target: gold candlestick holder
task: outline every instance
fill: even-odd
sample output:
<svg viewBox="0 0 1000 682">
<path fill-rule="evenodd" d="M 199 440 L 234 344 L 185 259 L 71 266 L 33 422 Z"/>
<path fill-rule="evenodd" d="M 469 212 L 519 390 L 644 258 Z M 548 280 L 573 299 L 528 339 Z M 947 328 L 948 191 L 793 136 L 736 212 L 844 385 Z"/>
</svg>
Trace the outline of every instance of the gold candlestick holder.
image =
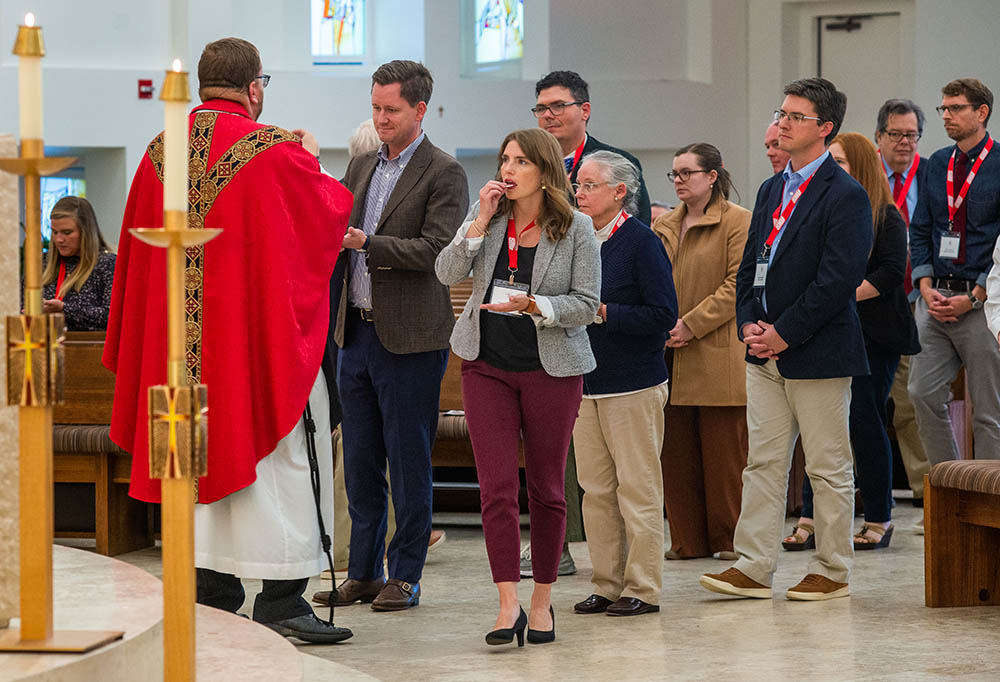
<svg viewBox="0 0 1000 682">
<path fill-rule="evenodd" d="M 161 480 L 164 623 L 164 682 L 192 682 L 195 678 L 195 625 L 196 577 L 194 563 L 194 528 L 195 480 L 207 474 L 207 387 L 202 384 L 188 384 L 185 360 L 184 301 L 185 248 L 206 243 L 221 233 L 221 229 L 193 229 L 188 226 L 188 214 L 186 210 L 164 210 L 164 228 L 131 228 L 130 233 L 144 243 L 167 250 L 168 385 L 150 386 L 148 395 L 150 476 Z M 159 98 L 165 101 L 189 101 L 186 72 L 169 71 Z"/>
<path fill-rule="evenodd" d="M 50 175 L 69 167 L 77 159 L 62 157 L 45 157 L 43 139 L 26 139 L 21 142 L 20 158 L 0 158 L 0 170 L 23 176 L 25 191 L 25 235 L 24 244 L 25 314 L 6 317 L 8 404 L 19 406 L 19 458 L 20 628 L 0 633 L 0 651 L 63 652 L 84 652 L 121 638 L 122 631 L 56 631 L 53 627 L 53 590 L 52 545 L 54 535 L 53 494 L 52 406 L 62 402 L 64 321 L 61 313 L 45 313 L 43 309 L 41 276 L 40 177 Z M 40 34 L 36 40 L 22 39 L 19 33 L 18 48 L 41 50 Z"/>
</svg>

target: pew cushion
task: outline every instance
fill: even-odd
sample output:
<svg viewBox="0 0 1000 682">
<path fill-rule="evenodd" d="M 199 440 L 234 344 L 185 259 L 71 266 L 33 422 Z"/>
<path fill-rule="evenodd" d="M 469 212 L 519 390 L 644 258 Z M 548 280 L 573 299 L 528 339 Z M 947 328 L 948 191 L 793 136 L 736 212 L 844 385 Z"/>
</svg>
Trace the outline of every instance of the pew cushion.
<svg viewBox="0 0 1000 682">
<path fill-rule="evenodd" d="M 1000 495 L 1000 460 L 959 460 L 939 463 L 932 468 L 929 474 L 929 483 L 936 487 L 949 488 L 982 493 L 990 495 Z"/>
<path fill-rule="evenodd" d="M 128 454 L 116 445 L 110 439 L 110 425 L 75 425 L 55 424 L 53 428 L 53 452 L 78 454 L 103 453 Z"/>
</svg>

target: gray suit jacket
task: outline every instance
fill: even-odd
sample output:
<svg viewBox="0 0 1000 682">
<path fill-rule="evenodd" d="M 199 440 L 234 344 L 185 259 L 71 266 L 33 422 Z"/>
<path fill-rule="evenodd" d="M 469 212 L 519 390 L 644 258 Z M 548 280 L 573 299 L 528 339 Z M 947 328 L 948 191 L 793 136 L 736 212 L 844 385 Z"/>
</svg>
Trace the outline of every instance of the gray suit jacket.
<svg viewBox="0 0 1000 682">
<path fill-rule="evenodd" d="M 580 375 L 592 371 L 596 364 L 585 329 L 593 320 L 600 302 L 601 270 L 600 254 L 591 219 L 582 213 L 574 212 L 574 220 L 566 236 L 555 244 L 544 233 L 539 242 L 532 271 L 531 294 L 546 297 L 552 305 L 554 320 L 549 326 L 541 325 L 537 329 L 540 362 L 550 376 L 560 377 Z M 479 250 L 470 253 L 467 239 L 453 240 L 438 256 L 435 266 L 437 275 L 443 284 L 452 285 L 468 277 L 471 268 L 473 275 L 473 292 L 451 335 L 451 344 L 455 354 L 467 360 L 477 359 L 480 349 L 480 308 L 491 283 L 496 261 L 506 242 L 506 217 L 493 218 Z M 478 202 L 470 210 L 465 224 L 459 229 L 463 235 L 478 213 Z"/>
<path fill-rule="evenodd" d="M 425 137 L 406 166 L 386 204 L 369 244 L 367 261 L 371 279 L 375 330 L 383 346 L 392 353 L 413 353 L 447 348 L 454 317 L 449 291 L 434 275 L 435 258 L 454 235 L 468 206 L 468 186 L 464 170 L 454 158 L 437 148 Z M 355 196 L 350 224 L 360 229 L 368 187 L 378 161 L 377 151 L 351 159 L 343 183 Z M 347 261 L 343 274 L 333 333 L 338 346 L 343 347 L 351 264 L 348 251 L 344 250 L 340 258 Z"/>
</svg>

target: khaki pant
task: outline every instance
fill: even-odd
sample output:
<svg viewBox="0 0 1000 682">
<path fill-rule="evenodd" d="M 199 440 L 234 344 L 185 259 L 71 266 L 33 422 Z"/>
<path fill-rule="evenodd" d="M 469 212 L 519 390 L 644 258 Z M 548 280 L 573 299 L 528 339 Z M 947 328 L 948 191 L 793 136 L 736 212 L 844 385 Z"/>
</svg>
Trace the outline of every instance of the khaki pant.
<svg viewBox="0 0 1000 682">
<path fill-rule="evenodd" d="M 583 399 L 573 433 L 576 452 L 579 481 L 584 490 L 583 515 L 593 567 L 593 593 L 615 601 L 622 597 L 636 598 L 650 604 L 659 605 L 662 583 L 663 539 L 663 485 L 659 457 L 663 439 L 664 409 L 669 388 L 664 384 L 629 395 L 595 399 Z"/>
<path fill-rule="evenodd" d="M 915 498 L 923 498 L 923 476 L 929 471 L 930 465 L 919 434 L 913 405 L 910 399 L 907 387 L 909 374 L 910 356 L 900 357 L 890 394 L 894 403 L 893 424 L 900 452 L 902 462 L 906 471 L 908 481 Z"/>
<path fill-rule="evenodd" d="M 343 458 L 344 454 L 342 438 L 339 425 L 333 432 L 334 452 L 335 457 L 334 470 L 334 510 L 333 553 L 335 570 L 347 570 L 350 551 L 351 521 L 348 509 L 348 501 L 345 487 Z M 388 497 L 387 531 L 385 543 L 387 547 L 395 531 L 395 517 L 391 494 Z"/>
<path fill-rule="evenodd" d="M 854 502 L 853 465 L 849 434 L 850 377 L 815 380 L 785 380 L 778 372 L 775 361 L 769 360 L 764 366 L 747 364 L 747 416 L 749 439 L 748 463 L 743 475 L 742 505 L 733 545 L 740 558 L 733 566 L 757 582 L 769 586 L 776 567 L 784 525 L 788 475 L 795 441 L 801 430 L 806 472 L 814 489 L 817 550 L 807 570 L 838 582 L 847 582 L 854 552 L 852 534 Z"/>
</svg>

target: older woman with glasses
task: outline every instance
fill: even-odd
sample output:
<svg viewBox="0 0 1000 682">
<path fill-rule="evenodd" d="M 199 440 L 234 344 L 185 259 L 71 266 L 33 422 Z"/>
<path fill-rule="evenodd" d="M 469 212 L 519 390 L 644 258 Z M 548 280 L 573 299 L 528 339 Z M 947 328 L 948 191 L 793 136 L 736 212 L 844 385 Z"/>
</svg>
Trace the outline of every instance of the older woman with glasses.
<svg viewBox="0 0 1000 682">
<path fill-rule="evenodd" d="M 696 143 L 677 150 L 669 175 L 681 205 L 653 224 L 653 230 L 662 239 L 672 263 L 680 316 L 666 344 L 672 355 L 672 389 L 665 415 L 668 439 L 664 442 L 661 457 L 665 497 L 672 547 L 665 555 L 669 560 L 712 556 L 734 560 L 733 537 L 741 503 L 741 477 L 748 451 L 746 408 L 744 345 L 738 339 L 735 318 L 735 283 L 751 219 L 750 212 L 727 200 L 733 185 L 717 148 L 708 143 Z"/>
<path fill-rule="evenodd" d="M 591 596 L 575 605 L 576 613 L 628 616 L 657 612 L 662 587 L 663 493 L 659 455 L 663 440 L 663 410 L 668 396 L 667 371 L 662 348 L 676 320 L 677 305 L 668 257 L 655 235 L 633 215 L 639 185 L 637 168 L 627 159 L 615 152 L 599 151 L 583 157 L 574 188 L 580 211 L 591 217 L 601 251 L 601 305 L 587 332 L 598 367 L 584 376 L 583 403 L 573 432 L 579 481 L 584 490 L 583 516 L 593 568 Z"/>
<path fill-rule="evenodd" d="M 558 143 L 552 135 L 538 128 L 509 133 L 500 148 L 496 178 L 487 182 L 454 240 L 440 252 L 434 268 L 441 281 L 450 286 L 473 274 L 473 291 L 450 337 L 453 350 L 462 360 L 462 397 L 480 485 L 483 528 L 493 579 L 498 589 L 500 608 L 494 630 L 486 635 L 487 644 L 523 643 L 526 629 L 529 643 L 543 643 L 555 640 L 555 624 L 551 604 L 551 585 L 555 583 L 566 526 L 566 505 L 563 486 L 567 453 L 582 394 L 582 375 L 595 369 L 595 361 L 584 330 L 597 311 L 601 264 L 590 219 L 570 207 L 568 184 Z M 529 616 L 518 605 L 519 564 L 518 443 L 522 438 L 529 504 L 533 586 Z"/>
</svg>

